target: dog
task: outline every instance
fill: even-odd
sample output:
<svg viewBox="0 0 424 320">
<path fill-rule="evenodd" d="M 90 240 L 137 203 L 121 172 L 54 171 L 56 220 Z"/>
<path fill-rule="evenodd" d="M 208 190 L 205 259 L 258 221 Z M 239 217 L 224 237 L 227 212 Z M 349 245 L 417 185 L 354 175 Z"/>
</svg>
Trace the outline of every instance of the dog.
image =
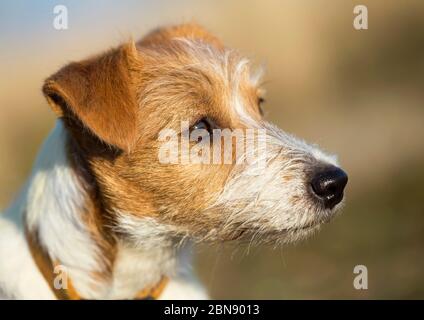
<svg viewBox="0 0 424 320">
<path fill-rule="evenodd" d="M 79 62 L 70 63 L 48 78 L 41 89 L 58 118 L 54 128 L 42 146 L 30 177 L 18 198 L 0 220 L 0 291 L 3 298 L 10 299 L 205 299 L 209 296 L 189 268 L 193 243 L 204 242 L 245 241 L 259 243 L 285 244 L 311 235 L 336 214 L 342 205 L 347 175 L 338 165 L 335 157 L 283 131 L 262 118 L 263 90 L 260 86 L 261 72 L 256 72 L 250 62 L 236 51 L 225 47 L 220 40 L 199 25 L 193 23 L 160 28 L 151 32 L 138 42 L 130 41 L 106 52 Z M 179 133 L 182 120 L 188 123 L 188 131 L 199 130 L 212 136 L 216 129 L 260 130 L 262 134 L 254 133 L 259 142 L 252 144 L 253 161 L 234 161 L 247 156 L 247 150 L 240 157 L 230 150 L 231 161 L 223 163 L 167 163 L 159 160 L 158 153 L 164 142 L 157 138 L 165 127 Z M 187 141 L 190 148 L 198 141 Z M 235 139 L 230 139 L 230 147 L 236 143 Z M 180 131 L 178 138 L 185 141 Z M 250 140 L 244 136 L 246 146 Z"/>
</svg>

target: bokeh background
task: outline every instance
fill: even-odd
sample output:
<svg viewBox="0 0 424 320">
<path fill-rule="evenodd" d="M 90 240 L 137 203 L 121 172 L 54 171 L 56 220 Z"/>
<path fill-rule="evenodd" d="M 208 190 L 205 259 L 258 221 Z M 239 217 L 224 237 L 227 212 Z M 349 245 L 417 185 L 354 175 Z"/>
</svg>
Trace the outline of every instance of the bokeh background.
<svg viewBox="0 0 424 320">
<path fill-rule="evenodd" d="M 313 238 L 298 245 L 275 249 L 264 247 L 251 248 L 225 245 L 200 247 L 196 259 L 196 271 L 214 298 L 307 298 L 373 298 L 424 298 L 424 105 L 424 2 L 420 0 L 375 0 L 365 1 L 307 0 L 151 1 L 92 1 L 10 1 L 0 1 L 0 208 L 4 209 L 17 193 L 27 175 L 40 144 L 53 125 L 54 117 L 39 91 L 44 79 L 67 62 L 80 59 L 115 45 L 132 37 L 136 39 L 159 25 L 196 20 L 222 38 L 227 45 L 237 48 L 267 67 L 267 118 L 286 130 L 318 144 L 326 150 L 337 153 L 350 178 L 345 212 Z M 366 4 L 369 12 L 369 30 L 358 31 L 353 28 L 353 7 L 358 4 Z M 68 8 L 69 30 L 58 31 L 53 28 L 53 6 L 63 3 Z M 354 265 L 368 266 L 369 290 L 356 291 L 352 285 Z"/>
</svg>

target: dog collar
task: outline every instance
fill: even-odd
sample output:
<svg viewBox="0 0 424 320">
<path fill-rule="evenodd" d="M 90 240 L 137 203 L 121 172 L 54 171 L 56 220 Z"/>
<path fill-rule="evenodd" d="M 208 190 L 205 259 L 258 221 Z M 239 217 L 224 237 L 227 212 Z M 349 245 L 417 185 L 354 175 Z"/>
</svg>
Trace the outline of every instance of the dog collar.
<svg viewBox="0 0 424 320">
<path fill-rule="evenodd" d="M 149 286 L 139 291 L 132 300 L 157 300 L 160 296 L 164 290 L 169 280 L 167 276 L 162 276 L 159 282 L 153 286 Z M 63 300 L 86 300 L 80 296 L 75 289 L 70 279 L 68 279 L 67 284 L 67 289 L 58 289 L 52 288 L 53 291 L 58 299 Z"/>
<path fill-rule="evenodd" d="M 54 271 L 55 269 L 61 263 L 52 261 L 49 256 L 40 246 L 36 240 L 26 231 L 26 236 L 31 254 L 37 267 L 44 278 L 55 295 L 58 300 L 84 300 L 84 298 L 80 296 L 73 285 L 72 281 L 68 276 L 67 281 L 67 287 L 58 289 L 54 287 L 54 280 L 57 275 Z M 137 293 L 133 299 L 134 300 L 154 300 L 158 299 L 164 290 L 169 280 L 170 279 L 163 275 L 157 284 L 144 288 Z"/>
</svg>

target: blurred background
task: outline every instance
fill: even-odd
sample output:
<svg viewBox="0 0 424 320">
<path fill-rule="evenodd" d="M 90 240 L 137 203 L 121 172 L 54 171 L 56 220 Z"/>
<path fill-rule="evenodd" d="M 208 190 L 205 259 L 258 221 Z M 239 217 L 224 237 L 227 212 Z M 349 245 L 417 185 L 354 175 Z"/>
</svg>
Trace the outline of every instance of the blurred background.
<svg viewBox="0 0 424 320">
<path fill-rule="evenodd" d="M 342 165 L 349 174 L 346 206 L 343 213 L 313 238 L 297 245 L 274 249 L 268 247 L 202 246 L 196 257 L 196 271 L 214 298 L 327 299 L 360 298 L 424 298 L 424 89 L 424 2 L 420 0 L 375 0 L 365 1 L 307 0 L 151 1 L 93 1 L 10 1 L 0 1 L 0 210 L 4 209 L 14 197 L 27 176 L 40 144 L 53 125 L 54 117 L 40 91 L 43 80 L 67 62 L 80 59 L 118 44 L 133 36 L 136 40 L 151 29 L 164 24 L 197 21 L 221 38 L 229 46 L 236 48 L 266 66 L 267 118 L 282 128 L 337 154 Z M 369 29 L 358 31 L 353 28 L 353 7 L 361 3 L 368 7 Z M 54 30 L 53 25 L 53 7 L 62 3 L 68 7 L 68 30 Z M 368 266 L 369 290 L 355 290 L 353 286 L 353 270 L 356 265 Z"/>
</svg>

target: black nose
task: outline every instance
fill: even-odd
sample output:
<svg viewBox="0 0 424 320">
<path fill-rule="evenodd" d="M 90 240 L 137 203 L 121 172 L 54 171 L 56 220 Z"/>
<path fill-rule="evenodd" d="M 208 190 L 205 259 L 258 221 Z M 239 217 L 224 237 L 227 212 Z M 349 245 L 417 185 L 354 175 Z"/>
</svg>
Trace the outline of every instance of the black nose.
<svg viewBox="0 0 424 320">
<path fill-rule="evenodd" d="M 348 180 L 348 176 L 344 171 L 339 168 L 335 167 L 330 167 L 320 171 L 315 174 L 311 181 L 312 190 L 315 195 L 322 200 L 326 208 L 333 208 L 337 204 L 343 199 L 343 192 Z"/>
</svg>

